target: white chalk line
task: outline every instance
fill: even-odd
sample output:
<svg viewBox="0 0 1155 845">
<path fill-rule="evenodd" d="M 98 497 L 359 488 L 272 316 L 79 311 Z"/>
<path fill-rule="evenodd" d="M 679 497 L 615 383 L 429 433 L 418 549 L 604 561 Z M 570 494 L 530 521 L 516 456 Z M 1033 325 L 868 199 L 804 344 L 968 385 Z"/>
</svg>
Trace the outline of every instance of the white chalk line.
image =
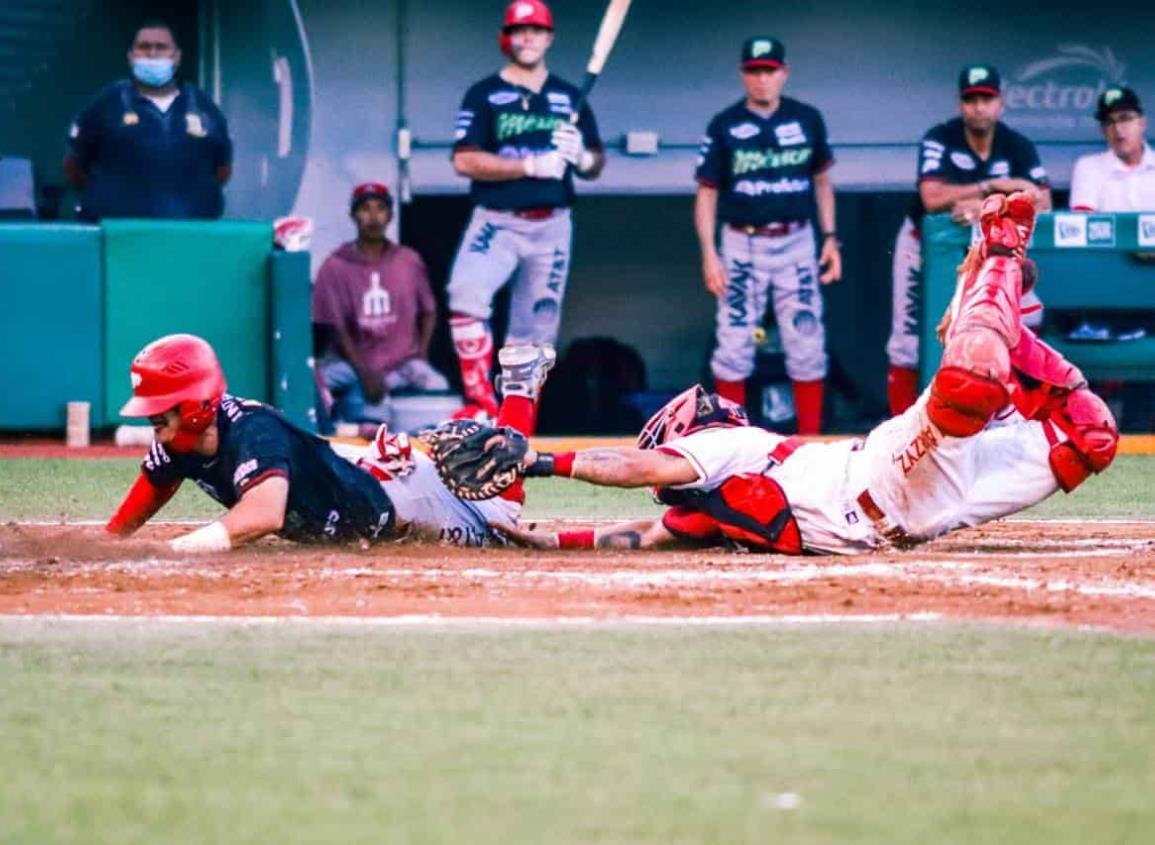
<svg viewBox="0 0 1155 845">
<path fill-rule="evenodd" d="M 499 616 L 446 616 L 434 614 L 414 614 L 394 616 L 319 616 L 297 615 L 275 616 L 77 614 L 0 614 L 0 627 L 29 619 L 44 623 L 98 623 L 102 622 L 150 624 L 154 622 L 168 624 L 220 623 L 250 626 L 307 625 L 373 627 L 461 627 L 470 626 L 525 627 L 689 626 L 710 627 L 792 626 L 848 623 L 863 624 L 942 621 L 943 614 L 932 612 L 876 614 L 805 614 L 731 616 L 647 616 L 630 614 L 604 617 L 574 616 L 505 617 Z"/>
</svg>

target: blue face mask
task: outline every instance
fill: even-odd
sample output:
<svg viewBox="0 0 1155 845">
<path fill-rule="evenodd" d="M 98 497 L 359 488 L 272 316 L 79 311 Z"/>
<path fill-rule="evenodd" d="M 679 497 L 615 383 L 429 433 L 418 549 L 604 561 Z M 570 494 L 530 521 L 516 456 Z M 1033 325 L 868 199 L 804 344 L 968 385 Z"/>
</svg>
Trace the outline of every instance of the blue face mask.
<svg viewBox="0 0 1155 845">
<path fill-rule="evenodd" d="M 175 64 L 173 58 L 133 58 L 131 62 L 133 76 L 142 84 L 151 87 L 162 87 L 168 84 L 174 76 Z"/>
</svg>

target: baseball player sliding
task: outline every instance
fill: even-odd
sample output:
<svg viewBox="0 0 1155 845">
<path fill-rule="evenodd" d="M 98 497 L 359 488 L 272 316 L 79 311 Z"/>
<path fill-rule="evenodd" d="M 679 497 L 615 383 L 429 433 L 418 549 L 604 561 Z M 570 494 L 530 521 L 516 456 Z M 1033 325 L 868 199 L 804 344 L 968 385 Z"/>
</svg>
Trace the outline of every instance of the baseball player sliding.
<svg viewBox="0 0 1155 845">
<path fill-rule="evenodd" d="M 431 459 L 401 434 L 390 434 L 383 425 L 368 448 L 333 445 L 294 426 L 270 406 L 226 394 L 225 376 L 212 346 L 193 335 L 170 335 L 148 344 L 132 363 L 133 396 L 120 412 L 128 417 L 149 417 L 155 437 L 136 481 L 105 529 L 116 536 L 130 536 L 165 505 L 185 480 L 191 480 L 228 511 L 222 517 L 172 541 L 172 550 L 184 553 L 221 552 L 270 534 L 300 542 L 380 541 L 414 537 L 470 546 L 482 546 L 495 539 L 488 525 L 514 526 L 525 498 L 518 480 L 487 501 L 468 501 L 457 497 L 444 486 Z M 504 398 L 497 418 L 504 431 L 526 433 L 532 430 L 541 387 L 555 359 L 552 347 L 505 347 L 499 353 Z M 457 422 L 467 435 L 475 422 Z"/>
<path fill-rule="evenodd" d="M 475 207 L 456 256 L 448 286 L 452 336 L 466 396 L 489 415 L 497 415 L 497 399 L 489 378 L 494 344 L 489 322 L 494 295 L 514 276 L 506 345 L 554 344 L 558 334 L 571 252 L 572 228 L 570 209 L 574 199 L 573 178 L 597 179 L 605 162 L 593 112 L 584 104 L 577 115 L 579 89 L 547 71 L 545 56 L 555 37 L 552 11 L 540 0 L 514 0 L 506 10 L 500 37 L 501 49 L 510 59 L 501 71 L 479 81 L 467 91 L 457 118 L 453 162 L 456 172 L 471 179 L 470 195 Z"/>
<path fill-rule="evenodd" d="M 712 118 L 702 144 L 696 175 L 695 225 L 702 253 L 703 274 L 707 290 L 717 298 L 716 348 L 711 363 L 716 392 L 744 407 L 746 400 L 746 380 L 754 371 L 756 336 L 770 295 L 785 354 L 785 368 L 793 383 L 799 434 L 820 432 L 827 361 L 820 285 L 837 281 L 841 275 L 841 260 L 835 228 L 835 195 L 828 171 L 834 161 L 821 114 L 815 108 L 781 94 L 789 74 L 783 42 L 763 35 L 746 40 L 741 52 L 741 75 L 747 96 Z M 810 220 L 816 211 L 821 229 L 821 257 L 816 261 L 815 236 Z M 720 254 L 715 242 L 717 222 L 722 222 Z"/>
<path fill-rule="evenodd" d="M 961 269 L 954 300 L 943 324 L 944 357 L 932 384 L 906 412 L 880 425 L 865 438 L 810 444 L 750 426 L 738 405 L 695 386 L 670 402 L 645 425 L 636 448 L 586 450 L 561 454 L 540 454 L 505 437 L 492 440 L 489 455 L 516 454 L 525 475 L 570 477 L 605 486 L 654 488 L 659 500 L 670 506 L 661 518 L 600 529 L 549 534 L 503 528 L 505 535 L 529 546 L 571 548 L 625 548 L 732 543 L 755 550 L 785 553 L 851 553 L 916 544 L 957 528 L 1003 517 L 1035 504 L 1060 489 L 1068 492 L 1112 463 L 1119 435 L 1107 405 L 1087 388 L 1082 374 L 1020 323 L 1020 299 L 1034 282 L 1033 263 L 1023 258 L 1036 213 L 1027 194 L 993 195 L 980 208 L 981 241 L 973 246 Z M 453 473 L 452 461 L 446 461 L 442 471 Z"/>
</svg>

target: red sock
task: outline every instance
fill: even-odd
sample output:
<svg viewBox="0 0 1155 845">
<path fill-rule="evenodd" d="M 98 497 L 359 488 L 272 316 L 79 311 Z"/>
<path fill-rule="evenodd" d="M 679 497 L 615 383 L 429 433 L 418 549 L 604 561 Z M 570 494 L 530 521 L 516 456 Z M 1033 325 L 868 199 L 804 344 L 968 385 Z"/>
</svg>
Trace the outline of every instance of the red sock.
<svg viewBox="0 0 1155 845">
<path fill-rule="evenodd" d="M 497 417 L 497 425 L 502 426 L 509 426 L 527 436 L 531 436 L 535 430 L 537 408 L 534 402 L 527 397 L 513 395 L 503 398 Z"/>
<path fill-rule="evenodd" d="M 715 377 L 715 392 L 722 397 L 732 401 L 744 408 L 746 403 L 746 380 L 728 381 Z"/>
<path fill-rule="evenodd" d="M 450 321 L 451 335 L 459 362 L 465 396 L 496 418 L 499 411 L 496 395 L 490 379 L 493 351 L 493 338 L 488 326 L 484 321 L 463 314 L 453 314 Z"/>
<path fill-rule="evenodd" d="M 887 386 L 887 392 L 890 412 L 893 417 L 902 413 L 916 402 L 919 394 L 918 371 L 914 369 L 896 366 L 891 366 L 888 371 Z"/>
<path fill-rule="evenodd" d="M 824 391 L 824 379 L 809 381 L 793 381 L 793 389 L 798 427 L 798 433 L 802 435 L 820 434 L 821 427 Z"/>
</svg>

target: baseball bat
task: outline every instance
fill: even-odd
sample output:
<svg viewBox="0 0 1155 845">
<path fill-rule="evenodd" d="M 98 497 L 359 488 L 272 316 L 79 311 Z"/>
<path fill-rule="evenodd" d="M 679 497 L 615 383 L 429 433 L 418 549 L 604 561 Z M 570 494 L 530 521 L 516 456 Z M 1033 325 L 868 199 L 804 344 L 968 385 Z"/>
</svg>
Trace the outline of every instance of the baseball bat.
<svg viewBox="0 0 1155 845">
<path fill-rule="evenodd" d="M 595 39 L 583 82 L 580 89 L 578 100 L 574 107 L 573 113 L 575 122 L 617 39 L 630 6 L 632 0 L 609 0 Z"/>
</svg>

